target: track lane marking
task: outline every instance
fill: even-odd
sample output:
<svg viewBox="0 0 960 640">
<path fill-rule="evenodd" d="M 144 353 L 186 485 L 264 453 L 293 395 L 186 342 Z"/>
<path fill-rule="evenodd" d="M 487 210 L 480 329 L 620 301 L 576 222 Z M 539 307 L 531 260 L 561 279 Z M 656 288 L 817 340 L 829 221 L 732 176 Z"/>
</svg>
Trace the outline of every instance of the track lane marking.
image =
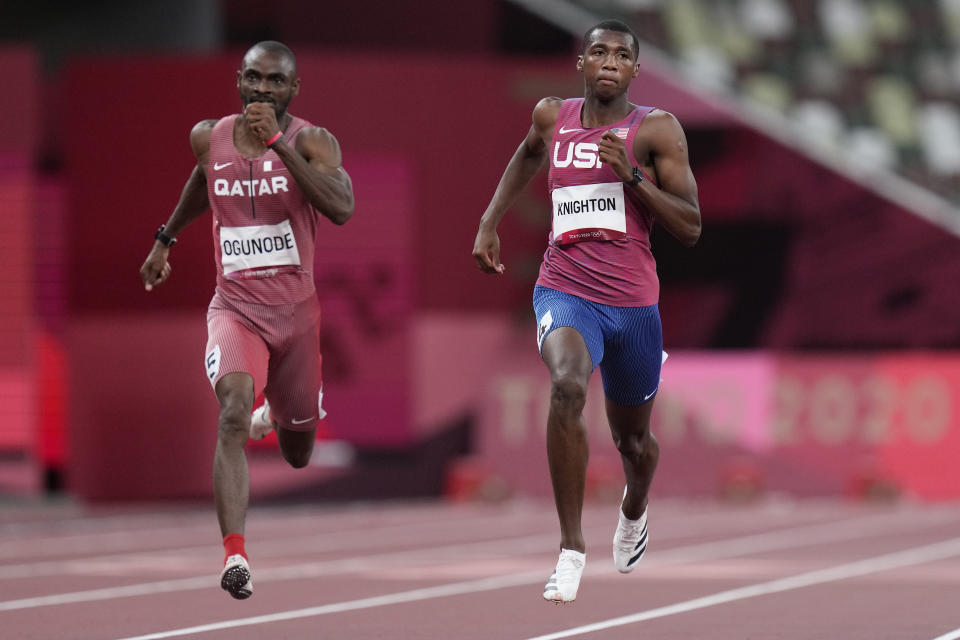
<svg viewBox="0 0 960 640">
<path fill-rule="evenodd" d="M 457 595 L 469 594 L 528 584 L 532 581 L 542 580 L 544 572 L 539 570 L 503 576 L 454 583 L 343 602 L 314 607 L 202 625 L 124 638 L 118 640 L 155 640 L 190 635 L 212 631 L 277 622 L 391 605 Z"/>
<path fill-rule="evenodd" d="M 555 640 L 736 601 L 850 578 L 944 559 L 960 555 L 960 537 L 941 542 L 873 557 L 828 568 L 730 590 L 663 607 L 549 634 L 533 637 L 526 640 Z M 159 640 L 208 632 L 312 617 L 492 590 L 528 584 L 533 580 L 543 580 L 543 571 L 530 571 L 511 575 L 467 581 L 300 609 L 121 638 L 117 640 Z"/>
<path fill-rule="evenodd" d="M 98 553 L 105 548 L 115 551 L 120 547 L 126 547 L 134 551 L 142 549 L 144 536 L 148 535 L 153 539 L 208 537 L 210 523 L 205 521 L 182 526 L 158 528 L 127 529 L 123 531 L 104 531 L 88 525 L 89 533 L 27 538 L 6 543 L 0 550 L 0 558 L 21 558 L 28 556 L 42 557 L 64 555 L 64 549 L 70 549 L 71 553 L 83 552 Z M 359 536 L 368 534 L 372 537 L 379 536 L 370 525 L 371 517 L 351 518 L 360 521 L 348 524 L 347 528 L 319 532 L 306 526 L 315 520 L 322 522 L 324 515 L 295 516 L 293 526 L 300 526 L 299 520 L 303 521 L 305 532 L 293 540 L 313 540 L 322 535 L 327 547 L 334 549 L 341 548 L 346 544 L 355 544 Z M 412 540 L 423 539 L 424 521 L 406 517 L 399 522 L 386 524 L 381 522 L 379 526 L 390 526 L 392 531 L 402 531 Z M 437 518 L 434 529 L 442 527 L 454 529 L 464 526 L 463 520 L 475 521 L 479 524 L 490 521 L 489 515 L 479 513 L 468 516 L 457 516 L 458 520 Z M 276 530 L 290 530 L 291 523 L 272 524 L 262 522 L 257 537 L 276 541 Z M 513 523 L 536 519 L 520 512 L 500 516 Z M 248 515 L 248 523 L 261 514 L 254 512 Z M 547 516 L 549 512 L 545 511 L 540 518 Z M 346 511 L 348 517 L 353 515 Z"/>
<path fill-rule="evenodd" d="M 644 560 L 645 565 L 663 566 L 747 555 L 763 552 L 795 548 L 861 538 L 889 535 L 900 529 L 915 531 L 921 528 L 916 519 L 905 520 L 897 514 L 884 513 L 851 520 L 815 524 L 666 549 Z M 375 569 L 385 560 L 428 558 L 433 559 L 447 550 L 461 557 L 465 549 L 482 550 L 486 547 L 495 549 L 499 557 L 539 551 L 553 538 L 553 534 L 539 534 L 509 539 L 496 539 L 467 544 L 462 543 L 374 555 L 368 554 L 334 560 L 255 570 L 257 584 L 282 580 L 302 579 Z M 210 588 L 216 585 L 216 580 L 209 575 L 40 596 L 0 602 L 0 611 L 5 611 L 97 601 Z M 944 523 L 944 518 L 938 516 L 925 526 L 936 526 Z M 588 563 L 587 574 L 597 573 Z M 543 576 L 538 575 L 529 582 L 538 582 Z M 896 517 L 892 524 L 883 522 Z M 958 519 L 955 515 L 945 521 Z"/>
<path fill-rule="evenodd" d="M 941 542 L 865 559 L 836 566 L 720 592 L 706 596 L 633 614 L 573 628 L 558 632 L 528 638 L 525 640 L 555 640 L 588 634 L 594 632 L 719 605 L 727 603 L 871 574 L 946 559 L 960 555 L 960 538 L 952 538 Z"/>
<path fill-rule="evenodd" d="M 127 551 L 77 557 L 73 546 L 74 557 L 54 560 L 40 560 L 15 564 L 0 564 L 0 581 L 58 575 L 106 575 L 103 571 L 91 570 L 95 566 L 113 562 L 121 564 L 146 557 L 176 559 L 185 555 L 210 553 L 216 547 L 219 553 L 219 545 L 204 544 L 168 547 L 149 550 Z M 358 534 L 367 529 L 348 529 L 326 536 L 322 544 L 316 544 L 316 534 L 283 538 L 280 552 L 270 547 L 256 554 L 259 559 L 272 559 L 289 555 L 302 556 L 302 550 L 289 551 L 297 544 L 310 543 L 310 553 L 350 550 L 356 548 Z M 829 521 L 818 520 L 781 528 L 742 535 L 766 537 L 805 528 L 816 535 L 823 527 L 835 528 L 852 525 L 856 526 L 870 518 L 884 519 L 893 517 L 895 525 L 883 525 L 890 530 L 903 525 L 902 513 L 884 512 Z M 673 531 L 677 527 L 667 527 L 668 535 L 659 537 L 677 541 L 700 534 L 699 519 L 685 516 L 683 520 L 683 530 Z M 923 514 L 921 518 L 912 518 L 911 523 L 924 527 L 960 520 L 955 512 L 932 512 Z M 422 525 L 403 534 L 395 534 L 390 542 L 423 542 Z M 743 527 L 719 526 L 713 529 L 714 535 L 721 532 L 731 535 L 742 532 Z M 492 541 L 487 540 L 462 541 L 456 544 L 481 545 Z M 536 536 L 523 535 L 500 540 L 525 540 Z M 362 554 L 370 556 L 370 547 L 362 547 Z M 588 533 L 599 527 L 593 525 L 588 528 Z M 384 544 L 382 549 L 389 549 L 392 545 Z M 57 548 L 62 553 L 64 544 Z M 658 527 L 657 531 L 662 532 L 665 528 Z M 708 520 L 716 515 L 709 514 Z"/>
</svg>

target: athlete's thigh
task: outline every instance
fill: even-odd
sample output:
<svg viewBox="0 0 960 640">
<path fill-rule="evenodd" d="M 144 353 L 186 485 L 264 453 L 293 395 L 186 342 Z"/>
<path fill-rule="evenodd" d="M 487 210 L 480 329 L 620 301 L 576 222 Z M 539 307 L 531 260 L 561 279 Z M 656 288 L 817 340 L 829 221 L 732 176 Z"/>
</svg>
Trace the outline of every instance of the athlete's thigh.
<svg viewBox="0 0 960 640">
<path fill-rule="evenodd" d="M 315 442 L 317 429 L 315 427 L 308 430 L 295 430 L 282 427 L 278 427 L 276 431 L 278 438 L 278 442 L 282 451 L 287 452 L 303 452 L 306 456 L 311 452 Z"/>
<path fill-rule="evenodd" d="M 281 429 L 302 432 L 314 432 L 320 415 L 321 363 L 319 337 L 319 310 L 314 297 L 293 307 L 293 319 L 290 336 L 283 336 L 282 344 L 272 350 L 265 396 L 270 403 L 271 415 Z"/>
<path fill-rule="evenodd" d="M 538 328 L 537 332 L 538 346 L 543 360 L 552 374 L 573 369 L 588 376 L 604 356 L 603 337 L 595 314 L 588 301 L 547 287 L 536 286 L 533 300 Z"/>
<path fill-rule="evenodd" d="M 630 406 L 621 405 L 606 397 L 605 402 L 605 408 L 609 426 L 615 441 L 619 441 L 631 436 L 642 437 L 650 430 L 650 419 L 654 402 L 653 398 L 642 404 Z"/>
<path fill-rule="evenodd" d="M 541 357 L 551 374 L 551 378 L 556 380 L 563 378 L 575 380 L 585 387 L 593 370 L 592 360 L 589 351 L 581 334 L 575 329 L 571 327 L 559 327 L 545 338 L 541 351 Z"/>
<path fill-rule="evenodd" d="M 252 378 L 254 395 L 258 394 L 266 386 L 269 357 L 268 348 L 263 338 L 237 308 L 215 295 L 207 312 L 208 338 L 205 351 L 204 365 L 208 379 L 216 392 L 219 380 L 231 373 L 246 373 Z"/>
<path fill-rule="evenodd" d="M 616 331 L 609 333 L 604 359 L 600 366 L 605 395 L 617 405 L 628 407 L 642 405 L 649 402 L 655 395 L 659 385 L 662 357 L 662 331 L 657 304 L 645 307 L 627 307 L 619 308 Z"/>
<path fill-rule="evenodd" d="M 233 372 L 220 376 L 214 388 L 219 403 L 222 411 L 233 410 L 248 415 L 252 410 L 256 396 L 252 375 L 241 372 Z"/>
</svg>

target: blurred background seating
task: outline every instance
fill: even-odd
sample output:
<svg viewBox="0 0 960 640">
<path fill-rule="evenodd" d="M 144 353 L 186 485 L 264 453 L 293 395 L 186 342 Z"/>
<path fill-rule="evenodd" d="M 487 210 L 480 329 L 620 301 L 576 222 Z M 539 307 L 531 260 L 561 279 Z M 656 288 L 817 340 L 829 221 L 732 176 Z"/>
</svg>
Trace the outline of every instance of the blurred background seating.
<svg viewBox="0 0 960 640">
<path fill-rule="evenodd" d="M 835 150 L 846 149 L 866 164 L 891 170 L 955 203 L 960 203 L 960 172 L 949 149 L 956 123 L 951 108 L 960 96 L 960 3 L 955 0 L 670 0 L 579 0 L 575 3 L 594 13 L 614 13 L 634 26 L 646 43 L 667 53 L 704 86 L 733 91 L 743 99 L 785 115 L 801 132 L 824 145 L 832 138 Z"/>
<path fill-rule="evenodd" d="M 843 493 L 855 469 L 923 498 L 960 498 L 960 477 L 952 471 L 960 444 L 960 212 L 960 2 L 853 0 L 464 0 L 452 3 L 199 0 L 65 2 L 39 0 L 0 6 L 0 61 L 8 79 L 0 98 L 0 286 L 0 495 L 66 492 L 81 499 L 207 498 L 217 409 L 199 362 L 213 280 L 208 225 L 199 222 L 181 234 L 172 282 L 147 296 L 136 271 L 193 165 L 186 134 L 196 121 L 236 110 L 235 74 L 242 51 L 259 39 L 281 39 L 296 51 L 304 84 L 292 110 L 335 132 L 357 192 L 357 215 L 345 228 L 321 228 L 314 273 L 322 302 L 326 409 L 318 457 L 307 471 L 290 474 L 271 440 L 249 446 L 258 497 L 323 500 L 440 495 L 452 485 L 493 483 L 495 494 L 546 491 L 542 408 L 548 384 L 531 335 L 530 297 L 549 228 L 550 199 L 541 173 L 501 224 L 506 275 L 484 278 L 470 259 L 476 224 L 540 97 L 583 95 L 574 66 L 585 27 L 607 17 L 623 17 L 642 36 L 640 70 L 628 97 L 673 112 L 684 126 L 703 211 L 704 234 L 695 249 L 684 249 L 657 226 L 651 236 L 662 286 L 660 306 L 670 358 L 652 420 L 665 451 L 658 492 L 704 496 L 744 467 L 766 475 L 766 488 L 813 496 Z M 593 386 L 586 417 L 592 442 L 591 481 L 616 498 L 620 461 L 610 443 L 598 388 Z"/>
</svg>

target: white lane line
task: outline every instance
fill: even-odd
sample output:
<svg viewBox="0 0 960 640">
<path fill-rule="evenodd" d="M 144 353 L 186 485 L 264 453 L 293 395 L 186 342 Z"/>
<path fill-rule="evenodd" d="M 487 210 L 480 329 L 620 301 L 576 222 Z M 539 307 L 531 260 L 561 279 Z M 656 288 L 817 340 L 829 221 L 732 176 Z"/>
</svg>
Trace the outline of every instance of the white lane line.
<svg viewBox="0 0 960 640">
<path fill-rule="evenodd" d="M 914 531 L 923 527 L 916 519 L 907 520 L 897 515 L 885 513 L 848 521 L 824 523 L 666 549 L 644 559 L 645 566 L 664 566 L 733 557 L 777 550 L 796 548 L 860 538 L 894 534 L 903 529 Z M 436 547 L 378 554 L 368 554 L 332 560 L 255 570 L 257 584 L 275 581 L 301 579 L 377 569 L 388 563 L 423 560 L 435 561 L 442 553 L 449 552 L 460 558 L 466 552 L 494 551 L 499 557 L 537 552 L 549 547 L 554 538 L 552 533 L 512 538 L 491 540 L 468 544 L 460 543 Z M 217 583 L 210 575 L 201 576 L 33 597 L 0 602 L 0 611 L 6 611 L 211 588 Z M 936 515 L 927 525 L 958 519 Z M 588 565 L 587 574 L 597 573 L 601 565 Z M 529 583 L 538 581 L 544 577 L 538 574 Z M 891 517 L 897 518 L 891 523 L 887 522 Z"/>
<path fill-rule="evenodd" d="M 960 555 L 960 537 L 945 541 L 829 568 L 731 590 L 660 608 L 533 638 L 526 640 L 551 640 L 573 636 L 744 599 L 933 561 Z M 528 584 L 533 580 L 543 580 L 543 571 L 527 572 L 478 580 L 467 581 L 308 608 L 232 620 L 123 638 L 118 640 L 154 640 L 291 620 L 451 596 L 475 593 Z"/>
<path fill-rule="evenodd" d="M 395 540 L 402 531 L 410 541 L 423 541 L 426 531 L 444 540 L 449 538 L 450 532 L 479 528 L 493 519 L 520 528 L 529 523 L 541 524 L 556 517 L 554 510 L 536 505 L 526 505 L 522 508 L 502 510 L 449 509 L 390 506 L 381 510 L 375 506 L 362 505 L 331 511 L 318 510 L 314 513 L 305 513 L 301 510 L 277 513 L 267 508 L 252 510 L 247 517 L 248 527 L 255 522 L 256 532 L 247 538 L 248 547 L 261 540 L 276 542 L 282 540 L 311 540 L 311 551 L 338 550 L 365 543 L 367 539 L 382 540 L 382 528 L 389 527 Z M 204 514 L 202 522 L 192 516 L 187 526 L 168 527 L 171 516 L 150 515 L 156 522 L 144 522 L 142 526 L 129 529 L 127 521 L 119 517 L 55 523 L 59 534 L 53 532 L 0 535 L 5 541 L 0 548 L 0 561 L 7 559 L 17 560 L 65 557 L 75 558 L 79 554 L 115 553 L 126 550 L 135 554 L 144 551 L 144 537 L 148 535 L 157 551 L 174 550 L 189 543 L 180 541 L 207 538 L 214 521 L 211 514 Z M 702 523 L 713 522 L 730 510 L 718 509 L 711 512 L 690 513 L 674 520 L 695 532 Z M 331 521 L 341 521 L 337 528 L 319 528 Z M 302 531 L 295 539 L 286 534 L 292 529 Z M 7 565 L 0 564 L 0 578 L 8 577 L 1 572 Z M 171 540 L 179 541 L 180 546 L 171 547 Z M 12 572 L 9 577 L 18 578 L 23 576 Z"/>
<path fill-rule="evenodd" d="M 208 522 L 191 523 L 187 526 L 115 531 L 94 530 L 89 533 L 38 538 L 34 536 L 11 541 L 0 547 L 0 559 L 11 558 L 66 556 L 68 549 L 70 554 L 97 553 L 107 550 L 114 552 L 128 549 L 132 552 L 143 550 L 145 536 L 157 541 L 157 545 L 166 544 L 168 540 L 207 538 L 212 525 L 208 515 Z M 403 531 L 410 540 L 422 540 L 424 536 L 424 521 L 407 518 L 395 523 L 390 523 L 392 513 L 376 520 L 373 516 L 365 514 L 360 518 L 350 518 L 358 521 L 343 529 L 319 531 L 314 528 L 295 539 L 315 541 L 311 548 L 318 549 L 317 538 L 321 539 L 328 548 L 332 545 L 334 549 L 350 545 L 367 538 L 376 539 L 382 538 L 379 528 L 387 527 L 398 536 Z M 265 522 L 258 522 L 257 534 L 248 538 L 248 545 L 261 539 L 278 541 L 278 531 L 288 531 L 292 528 L 306 529 L 312 524 L 323 523 L 324 515 L 316 515 L 285 519 L 282 523 L 271 524 L 271 518 L 267 517 Z M 489 522 L 489 514 L 477 514 L 436 520 L 429 530 L 439 536 L 445 535 L 447 529 L 456 530 Z M 533 519 L 518 512 L 499 517 L 511 523 Z M 254 512 L 248 515 L 248 523 L 255 521 L 262 514 Z M 370 526 L 373 521 L 379 522 L 377 527 Z"/>
<path fill-rule="evenodd" d="M 491 540 L 474 543 L 462 543 L 429 549 L 417 549 L 408 551 L 356 556 L 334 560 L 263 569 L 253 569 L 258 586 L 268 582 L 313 578 L 331 575 L 375 570 L 382 567 L 384 562 L 436 560 L 439 554 L 450 553 L 459 558 L 465 552 L 476 552 L 485 550 L 497 553 L 499 558 L 542 550 L 550 545 L 555 535 L 542 534 L 520 538 Z M 105 600 L 164 593 L 216 588 L 219 584 L 215 573 L 192 577 L 42 596 L 0 602 L 0 611 L 6 611 Z"/>
<path fill-rule="evenodd" d="M 940 560 L 960 555 L 960 538 L 953 538 L 945 541 L 870 558 L 846 564 L 720 592 L 679 603 L 540 636 L 532 637 L 525 640 L 557 640 L 636 623 L 755 597 L 797 589 Z"/>
<path fill-rule="evenodd" d="M 544 571 L 537 570 L 536 572 L 526 572 L 477 580 L 466 581 L 354 600 L 308 608 L 233 620 L 124 638 L 119 640 L 152 640 L 197 634 L 205 632 L 249 626 L 331 614 L 458 595 L 475 593 L 528 584 L 532 581 L 544 580 Z"/>
<path fill-rule="evenodd" d="M 58 544 L 55 549 L 62 555 L 68 547 L 73 555 L 67 558 L 11 564 L 0 564 L 0 581 L 55 575 L 103 575 L 112 566 L 117 569 L 140 565 L 151 559 L 173 561 L 182 556 L 209 554 L 214 548 L 211 544 L 138 550 L 96 555 L 80 556 L 76 544 Z M 363 549 L 366 556 L 379 549 L 395 548 L 397 544 L 411 542 L 426 543 L 422 522 L 391 526 L 391 538 L 386 541 L 378 529 L 371 543 L 368 539 L 374 530 L 369 527 L 342 530 L 319 536 L 315 533 L 304 536 L 270 539 L 272 543 L 281 542 L 255 552 L 259 560 L 293 556 L 302 557 L 303 553 L 314 553 Z M 723 532 L 738 533 L 744 526 L 736 526 L 740 521 L 718 523 L 716 513 L 688 514 L 682 518 L 670 518 L 664 527 L 657 526 L 658 537 L 678 541 L 685 538 L 700 536 L 705 528 L 710 528 L 715 535 Z M 447 523 L 431 528 L 429 534 L 445 541 L 450 540 Z M 498 524 L 504 521 L 515 525 L 518 516 L 522 516 L 520 523 L 524 522 L 529 513 L 523 514 L 510 513 L 497 519 Z M 449 521 L 455 523 L 457 529 L 470 528 L 471 522 L 461 518 Z M 248 549 L 255 549 L 263 535 L 262 531 L 258 538 L 248 539 Z M 860 521 L 862 517 L 828 524 L 832 527 Z M 938 520 L 945 516 L 931 512 L 920 519 Z M 821 520 L 794 526 L 824 527 Z M 890 517 L 901 518 L 890 513 L 868 515 L 877 518 Z M 485 522 L 489 522 L 489 515 L 476 515 Z M 480 544 L 482 541 L 465 541 L 458 544 Z M 548 515 L 547 510 L 537 516 L 542 520 Z M 593 532 L 595 525 L 587 528 L 587 533 Z M 121 545 L 113 544 L 114 551 Z"/>
<path fill-rule="evenodd" d="M 932 640 L 955 640 L 960 639 L 960 628 L 954 630 L 943 635 L 937 637 Z"/>
<path fill-rule="evenodd" d="M 366 548 L 368 554 L 377 547 L 385 549 L 411 543 L 426 543 L 423 522 L 390 527 L 391 534 L 389 539 L 384 538 L 382 532 L 369 526 L 361 528 L 343 530 L 327 535 L 313 533 L 308 535 L 263 540 L 264 532 L 259 532 L 257 538 L 248 538 L 247 548 L 255 550 L 269 541 L 270 545 L 256 552 L 257 559 L 263 559 L 319 553 Z M 100 575 L 91 568 L 110 564 L 123 565 L 135 564 L 151 558 L 175 560 L 177 556 L 201 555 L 221 552 L 220 544 L 215 543 L 202 545 L 132 551 L 16 564 L 0 564 L 0 581 L 52 575 Z M 445 541 L 450 539 L 449 532 L 439 526 L 430 530 L 430 535 Z M 454 523 L 457 529 L 471 529 L 473 521 L 461 521 Z M 57 547 L 60 553 L 65 553 L 65 548 L 75 552 L 75 547 L 66 545 Z M 477 541 L 466 541 L 460 544 L 475 544 Z M 488 518 L 475 523 L 489 522 Z M 203 528 L 208 531 L 209 525 Z M 452 523 L 448 528 L 454 528 Z"/>
<path fill-rule="evenodd" d="M 208 533 L 210 528 L 209 523 L 198 523 L 185 526 L 168 527 L 143 530 L 106 531 L 101 530 L 90 533 L 39 538 L 35 536 L 28 536 L 7 543 L 0 551 L 0 559 L 33 557 L 37 558 L 64 555 L 69 552 L 78 553 L 99 552 L 103 549 L 116 549 L 125 547 L 135 549 L 144 545 L 144 537 L 149 536 L 161 540 L 184 538 L 195 538 L 202 534 Z"/>
<path fill-rule="evenodd" d="M 183 539 L 206 538 L 210 525 L 204 522 L 211 516 L 204 514 L 202 523 L 195 514 L 188 515 L 190 522 L 169 528 L 170 514 L 144 514 L 136 528 L 117 530 L 131 525 L 130 518 L 124 516 L 92 518 L 75 522 L 71 520 L 55 523 L 60 535 L 51 532 L 2 536 L 6 541 L 0 548 L 0 579 L 17 579 L 28 576 L 30 564 L 49 562 L 37 575 L 54 575 L 52 568 L 63 563 L 88 559 L 77 556 L 105 554 L 111 558 L 122 552 L 133 554 L 207 550 L 209 546 L 195 546 Z M 370 526 L 375 517 L 355 506 L 335 512 L 304 513 L 302 509 L 277 514 L 264 508 L 252 510 L 248 517 L 248 523 L 259 520 L 256 534 L 248 539 L 248 546 L 265 539 L 275 543 L 281 540 L 310 541 L 310 551 L 331 551 L 355 546 L 373 534 L 379 540 L 381 527 L 389 526 L 396 536 L 405 531 L 410 540 L 423 541 L 424 519 L 405 517 L 401 507 L 388 507 L 376 517 L 377 527 Z M 677 539 L 699 535 L 702 530 L 737 532 L 754 527 L 757 522 L 766 524 L 772 519 L 782 520 L 784 513 L 765 509 L 737 513 L 732 519 L 728 508 L 705 511 L 688 509 L 668 501 L 657 514 L 666 514 L 665 527 L 657 526 L 661 538 Z M 471 522 L 488 523 L 492 517 L 519 526 L 529 521 L 541 523 L 555 517 L 552 510 L 526 505 L 521 509 L 497 512 L 417 510 L 430 519 L 429 532 L 448 540 L 450 527 L 461 530 Z M 799 526 L 821 523 L 824 518 L 836 519 L 834 511 L 815 504 L 802 510 L 806 517 L 781 524 Z M 320 530 L 316 527 L 332 519 L 340 520 L 344 527 Z M 290 537 L 278 533 L 298 529 L 303 530 L 309 527 L 309 533 Z M 34 559 L 33 563 L 1 564 L 4 559 Z M 149 535 L 151 549 L 145 549 L 144 535 Z M 282 544 L 282 549 L 289 551 L 291 544 Z M 925 514 L 937 515 L 928 509 Z"/>
<path fill-rule="evenodd" d="M 0 559 L 23 559 L 63 556 L 81 553 L 115 553 L 125 548 L 133 552 L 142 550 L 145 536 L 166 541 L 153 546 L 170 549 L 168 539 L 198 538 L 195 532 L 209 533 L 210 513 L 192 511 L 183 514 L 158 512 L 111 516 L 84 516 L 45 523 L 43 530 L 34 530 L 25 523 L 0 525 L 0 537 L 6 540 L 0 548 Z M 377 531 L 383 527 L 415 529 L 422 538 L 425 518 L 429 520 L 430 531 L 447 527 L 453 521 L 461 529 L 465 519 L 485 523 L 494 518 L 520 524 L 529 521 L 540 523 L 555 518 L 555 512 L 536 503 L 505 510 L 485 510 L 389 505 L 385 507 L 374 504 L 359 503 L 336 510 L 295 508 L 281 511 L 265 507 L 253 508 L 248 515 L 248 523 L 256 522 L 257 533 L 253 540 L 258 538 L 276 541 L 281 533 L 292 529 L 309 530 L 309 536 L 325 540 L 341 538 L 356 541 L 358 533 Z M 685 530 L 691 535 L 703 527 L 730 529 L 750 528 L 752 521 L 768 522 L 770 518 L 785 515 L 768 507 L 735 514 L 731 519 L 731 510 L 711 503 L 707 505 L 665 500 L 657 514 L 668 514 L 667 522 L 683 527 L 669 537 L 678 537 Z M 788 524 L 809 524 L 836 517 L 836 509 L 810 503 L 804 507 L 802 521 Z M 321 528 L 331 521 L 340 521 L 340 527 Z M 171 519 L 181 521 L 177 527 L 169 527 Z M 840 512 L 849 516 L 849 509 Z"/>
</svg>

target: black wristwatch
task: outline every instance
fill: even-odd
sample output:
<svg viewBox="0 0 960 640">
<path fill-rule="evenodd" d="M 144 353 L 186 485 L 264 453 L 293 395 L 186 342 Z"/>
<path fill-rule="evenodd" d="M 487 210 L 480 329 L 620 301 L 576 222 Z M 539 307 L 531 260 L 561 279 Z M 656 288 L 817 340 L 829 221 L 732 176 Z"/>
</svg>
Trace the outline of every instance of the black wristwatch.
<svg viewBox="0 0 960 640">
<path fill-rule="evenodd" d="M 176 243 L 177 239 L 169 236 L 165 233 L 165 225 L 161 225 L 155 235 L 154 238 L 158 241 L 163 245 L 168 248 L 172 247 Z"/>
<path fill-rule="evenodd" d="M 627 185 L 633 187 L 637 185 L 644 180 L 641 172 L 638 167 L 634 166 L 632 173 L 632 177 L 629 181 L 625 181 Z"/>
</svg>

